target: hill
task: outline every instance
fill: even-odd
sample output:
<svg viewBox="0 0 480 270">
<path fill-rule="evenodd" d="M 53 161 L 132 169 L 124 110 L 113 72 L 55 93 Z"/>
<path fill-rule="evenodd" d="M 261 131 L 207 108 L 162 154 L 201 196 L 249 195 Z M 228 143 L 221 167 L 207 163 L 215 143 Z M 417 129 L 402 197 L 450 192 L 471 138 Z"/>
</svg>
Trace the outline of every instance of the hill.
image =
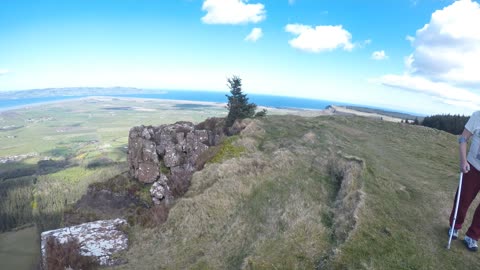
<svg viewBox="0 0 480 270">
<path fill-rule="evenodd" d="M 166 222 L 154 229 L 135 225 L 129 231 L 131 246 L 125 257 L 129 262 L 118 269 L 313 269 L 467 269 L 479 267 L 478 255 L 469 253 L 460 241 L 454 242 L 450 251 L 445 250 L 447 221 L 458 178 L 456 137 L 447 133 L 428 128 L 350 115 L 332 115 L 314 116 L 317 112 L 297 112 L 311 117 L 272 114 L 292 112 L 271 110 L 268 118 L 253 121 L 240 135 L 229 140 L 234 148 L 242 150 L 239 157 L 220 155 L 193 176 L 192 184 L 184 197 L 176 201 Z M 39 106 L 0 113 L 2 126 L 16 126 L 20 128 L 1 131 L 0 156 L 10 160 L 0 165 L 0 212 L 7 229 L 34 222 L 40 231 L 64 225 L 61 213 L 84 194 L 89 183 L 103 182 L 126 170 L 126 147 L 129 128 L 135 125 L 171 123 L 179 120 L 200 121 L 208 117 L 226 115 L 223 106 L 191 103 L 109 98 L 95 98 Z M 0 257 L 18 266 L 26 263 L 25 254 L 11 250 L 23 250 L 27 242 L 25 230 L 0 235 Z M 125 184 L 142 192 L 149 189 Z M 30 246 L 40 246 L 32 238 Z"/>
<path fill-rule="evenodd" d="M 370 108 L 355 106 L 345 106 L 345 108 L 358 111 L 367 113 L 378 114 L 395 118 L 399 118 L 404 120 L 407 119 L 412 120 L 416 118 L 421 121 L 424 118 L 420 116 L 408 113 L 405 113 L 392 111 L 381 109 Z"/>
<path fill-rule="evenodd" d="M 206 165 L 203 170 L 194 174 L 190 190 L 172 207 L 167 222 L 154 229 L 133 228 L 130 234 L 133 240 L 126 257 L 130 263 L 119 268 L 129 270 L 133 265 L 137 269 L 321 269 L 472 269 L 480 266 L 477 255 L 468 252 L 460 241 L 454 242 L 451 250 L 446 250 L 448 217 L 457 181 L 457 146 L 454 135 L 424 127 L 388 122 L 353 116 L 324 116 L 308 118 L 293 116 L 270 116 L 265 120 L 251 122 L 233 144 L 246 150 L 241 156 Z"/>
</svg>

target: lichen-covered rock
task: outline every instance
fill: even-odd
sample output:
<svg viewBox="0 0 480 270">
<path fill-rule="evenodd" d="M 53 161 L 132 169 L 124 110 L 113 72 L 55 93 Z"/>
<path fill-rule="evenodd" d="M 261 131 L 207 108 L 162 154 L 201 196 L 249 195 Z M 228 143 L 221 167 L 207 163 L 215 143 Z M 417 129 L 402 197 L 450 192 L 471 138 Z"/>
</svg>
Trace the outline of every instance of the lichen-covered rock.
<svg viewBox="0 0 480 270">
<path fill-rule="evenodd" d="M 45 269 L 46 258 L 48 257 L 46 245 L 48 239 L 52 237 L 57 240 L 60 244 L 64 244 L 73 240 L 77 240 L 80 246 L 79 254 L 83 256 L 93 257 L 100 265 L 105 266 L 115 265 L 121 262 L 120 260 L 114 258 L 113 255 L 119 252 L 127 250 L 128 246 L 128 239 L 126 233 L 119 228 L 128 224 L 124 219 L 114 219 L 112 220 L 103 220 L 86 223 L 80 225 L 42 232 L 41 237 L 41 243 L 42 261 Z"/>
<path fill-rule="evenodd" d="M 130 175 L 142 183 L 154 183 L 150 191 L 153 202 L 159 205 L 160 201 L 175 195 L 184 193 L 190 182 L 190 178 L 197 168 L 199 158 L 209 147 L 218 143 L 222 135 L 218 124 L 219 120 L 213 119 L 203 125 L 196 126 L 190 122 L 180 122 L 170 125 L 163 125 L 155 127 L 149 126 L 142 126 L 134 127 L 130 130 L 128 152 L 128 160 L 130 171 Z M 166 179 L 160 179 L 163 175 Z"/>
<path fill-rule="evenodd" d="M 162 173 L 159 179 L 159 180 L 154 183 L 153 184 L 150 189 L 150 193 L 152 198 L 152 201 L 157 205 L 161 203 L 161 200 L 165 199 L 166 197 L 170 196 L 169 188 L 167 184 L 168 178 L 163 174 Z"/>
</svg>

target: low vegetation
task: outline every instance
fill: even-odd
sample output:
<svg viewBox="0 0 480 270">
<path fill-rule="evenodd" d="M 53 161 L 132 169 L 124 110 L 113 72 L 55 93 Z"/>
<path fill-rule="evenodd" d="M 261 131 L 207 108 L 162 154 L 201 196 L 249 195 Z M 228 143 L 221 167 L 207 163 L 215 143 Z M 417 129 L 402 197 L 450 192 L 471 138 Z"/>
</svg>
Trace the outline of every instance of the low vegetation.
<svg viewBox="0 0 480 270">
<path fill-rule="evenodd" d="M 64 213 L 69 208 L 86 193 L 89 184 L 103 182 L 126 171 L 126 151 L 129 129 L 139 123 L 157 125 L 183 120 L 195 122 L 199 122 L 209 117 L 226 115 L 224 106 L 210 105 L 192 113 L 190 109 L 181 106 L 176 108 L 177 103 L 171 101 L 129 100 L 114 98 L 90 98 L 8 111 L 0 113 L 1 126 L 13 126 L 17 128 L 0 129 L 0 227 L 1 265 L 12 266 L 11 269 L 23 269 L 32 267 L 13 267 L 38 258 L 39 249 L 35 248 L 34 254 L 28 254 L 29 258 L 10 254 L 1 236 L 8 235 L 9 239 L 22 236 L 24 231 L 13 231 L 14 229 L 35 224 L 30 230 L 36 231 L 34 235 L 46 230 L 58 228 L 65 224 Z M 30 237 L 30 242 L 24 246 L 40 247 L 36 237 Z M 104 110 L 110 108 L 130 107 L 130 110 Z M 9 258 L 8 265 L 2 258 Z M 151 220 L 144 220 L 143 223 L 151 223 Z M 162 219 L 161 215 L 157 213 L 157 218 Z"/>
<path fill-rule="evenodd" d="M 328 116 L 312 118 L 289 116 L 271 116 L 265 119 L 253 121 L 233 143 L 246 149 L 239 156 L 227 158 L 220 163 L 207 163 L 203 170 L 194 174 L 189 191 L 170 210 L 168 220 L 160 226 L 148 230 L 134 226 L 131 233 L 134 241 L 127 255 L 130 263 L 119 268 L 127 269 L 133 265 L 139 269 L 159 268 L 168 269 L 423 269 L 461 269 L 479 266 L 476 254 L 469 253 L 460 242 L 455 242 L 450 252 L 445 249 L 448 218 L 457 180 L 457 146 L 454 135 L 423 127 L 350 116 Z"/>
<path fill-rule="evenodd" d="M 14 231 L 5 232 L 0 234 L 0 262 L 1 269 L 38 269 L 35 267 L 39 266 L 40 259 L 39 244 L 39 237 L 38 232 L 34 226 L 19 228 Z"/>
<path fill-rule="evenodd" d="M 446 249 L 448 218 L 457 181 L 457 145 L 455 136 L 445 132 L 421 126 L 389 122 L 352 116 L 323 116 L 319 117 L 275 116 L 249 120 L 245 129 L 239 134 L 224 140 L 205 159 L 202 170 L 194 174 L 189 189 L 176 187 L 183 196 L 170 209 L 143 204 L 149 200 L 148 187 L 131 181 L 124 175 L 125 149 L 129 128 L 140 123 L 157 125 L 182 119 L 198 122 L 210 116 L 225 116 L 224 109 L 207 108 L 211 115 L 195 114 L 197 121 L 183 108 L 168 107 L 175 113 L 125 110 L 95 110 L 105 103 L 86 103 L 80 106 L 40 108 L 36 111 L 17 111 L 7 121 L 22 121 L 52 114 L 57 118 L 14 130 L 2 131 L 10 141 L 0 140 L 2 156 L 17 155 L 34 151 L 39 154 L 0 168 L 0 213 L 4 231 L 23 224 L 36 223 L 39 231 L 55 228 L 68 222 L 68 212 L 83 214 L 78 219 L 103 217 L 98 213 L 85 211 L 81 213 L 71 208 L 89 187 L 130 194 L 139 199 L 127 216 L 132 227 L 128 230 L 131 247 L 124 256 L 129 262 L 118 269 L 412 269 L 475 269 L 480 267 L 477 254 L 468 252 L 459 241 L 453 242 L 451 251 Z M 4 244 L 7 235 L 17 232 L 0 233 L 1 256 L 5 257 Z M 114 107 L 133 106 L 119 103 Z"/>
<path fill-rule="evenodd" d="M 65 243 L 60 243 L 56 238 L 50 237 L 46 242 L 46 253 L 50 255 L 45 259 L 45 263 L 46 269 L 53 270 L 76 269 L 82 269 L 89 270 L 98 268 L 98 265 L 94 259 L 90 257 L 82 256 L 79 254 L 80 246 L 77 240 L 73 239 Z"/>
</svg>

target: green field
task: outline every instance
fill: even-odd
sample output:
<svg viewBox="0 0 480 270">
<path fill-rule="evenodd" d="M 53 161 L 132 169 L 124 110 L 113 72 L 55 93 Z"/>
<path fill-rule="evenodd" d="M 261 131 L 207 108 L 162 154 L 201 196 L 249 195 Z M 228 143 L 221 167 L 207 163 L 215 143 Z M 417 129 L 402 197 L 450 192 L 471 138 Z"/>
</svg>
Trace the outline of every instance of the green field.
<svg viewBox="0 0 480 270">
<path fill-rule="evenodd" d="M 39 248 L 37 231 L 34 226 L 19 230 L 0 234 L 0 268 L 5 270 L 10 269 L 34 269 L 39 261 Z"/>
</svg>

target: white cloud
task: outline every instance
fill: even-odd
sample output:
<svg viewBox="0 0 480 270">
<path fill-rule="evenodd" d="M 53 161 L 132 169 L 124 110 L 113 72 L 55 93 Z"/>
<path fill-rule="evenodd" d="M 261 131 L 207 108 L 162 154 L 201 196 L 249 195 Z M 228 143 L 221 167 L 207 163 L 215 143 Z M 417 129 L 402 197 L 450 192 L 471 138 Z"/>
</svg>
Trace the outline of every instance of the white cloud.
<svg viewBox="0 0 480 270">
<path fill-rule="evenodd" d="M 235 24 L 258 23 L 266 18 L 266 12 L 263 4 L 259 3 L 253 4 L 247 3 L 247 0 L 205 0 L 202 7 L 202 10 L 208 12 L 202 19 L 203 22 L 207 24 Z"/>
<path fill-rule="evenodd" d="M 405 57 L 405 75 L 386 75 L 380 78 L 381 84 L 410 91 L 419 92 L 440 99 L 443 103 L 477 109 L 480 105 L 480 95 L 476 94 L 480 91 L 480 77 L 477 72 L 480 68 L 480 26 L 480 4 L 471 0 L 459 0 L 441 10 L 437 10 L 432 14 L 430 22 L 417 31 L 415 37 L 407 36 L 406 38 L 412 45 L 414 49 L 413 53 Z"/>
<path fill-rule="evenodd" d="M 324 51 L 330 51 L 338 48 L 342 48 L 345 50 L 350 51 L 354 48 L 354 44 L 351 43 L 351 34 L 344 29 L 342 25 L 332 26 L 317 26 L 314 28 L 308 25 L 296 24 L 289 24 L 285 26 L 285 31 L 299 36 L 289 41 L 289 44 L 293 47 L 305 51 L 318 53 Z"/>
<path fill-rule="evenodd" d="M 255 42 L 263 36 L 263 33 L 261 28 L 253 28 L 251 32 L 245 39 L 245 41 L 248 41 Z"/>
<path fill-rule="evenodd" d="M 386 54 L 384 50 L 380 50 L 382 51 L 376 51 L 372 53 L 372 59 L 377 60 L 384 60 L 388 58 L 388 56 Z"/>
<path fill-rule="evenodd" d="M 443 9 L 433 13 L 430 22 L 416 32 L 416 37 L 410 39 L 415 49 L 413 54 L 412 73 L 423 76 L 435 81 L 443 81 L 459 85 L 476 85 L 480 86 L 480 77 L 478 73 L 480 69 L 480 4 L 470 0 L 459 0 Z"/>
<path fill-rule="evenodd" d="M 10 72 L 9 70 L 5 69 L 0 69 L 0 76 L 4 75 Z"/>
<path fill-rule="evenodd" d="M 467 102 L 475 104 L 480 104 L 480 95 L 471 92 L 460 87 L 453 86 L 444 82 L 435 82 L 420 76 L 414 76 L 407 74 L 401 75 L 385 75 L 380 78 L 382 84 L 399 88 L 409 91 L 423 93 L 438 98 L 444 102 L 449 103 L 449 101 L 454 102 Z"/>
</svg>

